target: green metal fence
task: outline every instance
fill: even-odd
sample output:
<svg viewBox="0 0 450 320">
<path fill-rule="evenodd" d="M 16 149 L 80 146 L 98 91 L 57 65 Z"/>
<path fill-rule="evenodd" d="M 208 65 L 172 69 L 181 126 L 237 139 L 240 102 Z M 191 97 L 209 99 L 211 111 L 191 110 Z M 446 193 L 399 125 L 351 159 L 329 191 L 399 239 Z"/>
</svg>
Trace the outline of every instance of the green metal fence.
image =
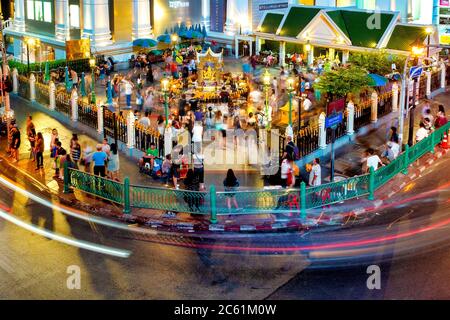
<svg viewBox="0 0 450 320">
<path fill-rule="evenodd" d="M 340 181 L 307 188 L 303 181 L 300 189 L 239 190 L 222 192 L 217 192 L 215 186 L 211 186 L 209 192 L 203 192 L 130 185 L 127 177 L 122 183 L 106 179 L 73 169 L 65 168 L 64 191 L 69 191 L 69 186 L 119 204 L 124 205 L 124 213 L 131 213 L 131 207 L 198 214 L 210 216 L 211 223 L 217 223 L 217 215 L 243 215 L 288 213 L 293 216 L 297 215 L 304 218 L 308 209 L 320 208 L 355 198 L 367 196 L 370 201 L 375 199 L 374 192 L 400 173 L 406 174 L 410 165 L 429 152 L 434 152 L 435 146 L 441 142 L 444 135 L 450 128 L 450 122 L 434 132 L 428 137 L 411 147 L 406 146 L 405 151 L 395 160 L 388 165 L 380 168 L 375 172 L 372 168 L 369 174 L 353 177 Z"/>
</svg>

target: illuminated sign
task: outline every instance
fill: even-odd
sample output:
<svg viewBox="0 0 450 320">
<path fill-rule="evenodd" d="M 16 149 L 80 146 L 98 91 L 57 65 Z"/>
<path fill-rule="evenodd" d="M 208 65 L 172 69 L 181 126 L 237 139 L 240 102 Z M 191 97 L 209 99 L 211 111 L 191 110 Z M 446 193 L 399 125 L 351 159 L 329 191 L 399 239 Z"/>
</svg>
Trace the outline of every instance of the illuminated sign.
<svg viewBox="0 0 450 320">
<path fill-rule="evenodd" d="M 189 2 L 183 1 L 169 1 L 169 8 L 175 8 L 173 9 L 181 8 L 185 8 L 189 7 Z"/>
<path fill-rule="evenodd" d="M 440 44 L 445 45 L 450 45 L 450 1 L 448 0 L 441 0 L 440 2 L 439 15 L 439 40 Z"/>
<path fill-rule="evenodd" d="M 281 9 L 288 8 L 288 2 L 284 2 L 284 3 L 264 4 L 259 5 L 259 10 L 261 11 L 270 10 Z"/>
</svg>

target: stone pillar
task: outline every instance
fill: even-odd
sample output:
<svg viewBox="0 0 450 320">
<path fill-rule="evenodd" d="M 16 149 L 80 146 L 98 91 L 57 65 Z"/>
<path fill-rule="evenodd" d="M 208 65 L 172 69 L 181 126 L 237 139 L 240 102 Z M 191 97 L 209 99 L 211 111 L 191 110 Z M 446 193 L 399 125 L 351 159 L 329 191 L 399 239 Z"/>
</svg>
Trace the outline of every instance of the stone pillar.
<svg viewBox="0 0 450 320">
<path fill-rule="evenodd" d="M 76 89 L 73 89 L 71 93 L 70 104 L 71 102 L 71 120 L 75 122 L 77 122 L 78 118 L 78 94 Z"/>
<path fill-rule="evenodd" d="M 308 62 L 307 60 L 308 66 L 312 66 L 314 62 L 314 48 L 312 45 L 311 48 L 309 52 L 308 53 Z"/>
<path fill-rule="evenodd" d="M 430 71 L 427 71 L 426 74 L 426 96 L 429 100 L 431 97 L 431 75 L 432 75 Z"/>
<path fill-rule="evenodd" d="M 248 41 L 249 49 L 249 56 L 251 57 L 253 54 L 253 41 L 249 40 L 251 41 Z"/>
<path fill-rule="evenodd" d="M 397 82 L 396 81 L 393 85 L 392 90 L 392 112 L 396 112 L 398 111 L 399 101 L 399 87 Z"/>
<path fill-rule="evenodd" d="M 14 68 L 12 72 L 13 91 L 14 94 L 17 94 L 18 92 L 19 83 L 18 80 L 18 72 L 17 68 Z"/>
<path fill-rule="evenodd" d="M 32 72 L 29 79 L 30 93 L 30 101 L 35 101 L 36 97 L 35 89 L 35 85 L 36 79 L 34 74 Z"/>
<path fill-rule="evenodd" d="M 372 123 L 376 123 L 378 120 L 378 114 L 377 116 L 378 108 L 378 95 L 376 91 L 373 91 L 373 92 L 371 96 L 371 121 Z"/>
<path fill-rule="evenodd" d="M 84 21 L 83 37 L 91 39 L 91 47 L 95 48 L 108 46 L 112 44 L 112 40 L 109 22 L 109 0 L 84 0 L 83 9 L 83 23 Z"/>
<path fill-rule="evenodd" d="M 49 86 L 49 109 L 51 110 L 55 110 L 56 106 L 56 87 L 53 81 L 50 81 Z"/>
<path fill-rule="evenodd" d="M 103 115 L 104 117 L 103 110 L 103 105 L 99 105 L 98 107 L 97 105 L 97 113 L 98 123 L 98 127 L 97 131 L 100 135 L 104 133 L 104 122 Z"/>
<path fill-rule="evenodd" d="M 446 67 L 445 63 L 441 63 L 441 89 L 445 89 L 446 87 Z"/>
<path fill-rule="evenodd" d="M 350 136 L 354 134 L 354 123 L 355 111 L 355 107 L 353 101 L 350 100 L 348 104 L 347 105 L 347 135 L 351 135 Z"/>
<path fill-rule="evenodd" d="M 25 0 L 15 0 L 14 3 L 14 29 L 19 32 L 25 32 Z"/>
<path fill-rule="evenodd" d="M 128 138 L 127 142 L 127 146 L 130 150 L 131 149 L 135 148 L 135 117 L 133 111 L 130 110 L 127 115 L 126 122 L 127 120 L 127 138 Z"/>
<path fill-rule="evenodd" d="M 133 0 L 133 20 L 132 37 L 133 39 L 144 38 L 149 38 L 153 36 L 152 27 L 150 23 L 150 0 Z"/>
<path fill-rule="evenodd" d="M 322 112 L 319 117 L 319 142 L 319 148 L 322 149 L 326 149 L 327 146 L 326 141 L 326 130 L 325 125 L 326 117 L 325 113 Z"/>
<path fill-rule="evenodd" d="M 261 50 L 261 38 L 257 37 L 256 36 L 255 48 L 256 52 L 254 53 L 257 55 L 259 55 Z"/>
<path fill-rule="evenodd" d="M 331 60 L 329 61 L 334 61 L 335 59 L 335 49 L 333 48 L 329 48 L 328 57 Z"/>
<path fill-rule="evenodd" d="M 164 133 L 164 151 L 165 155 L 164 156 L 171 154 L 172 148 L 172 131 L 171 127 L 166 127 Z"/>
<path fill-rule="evenodd" d="M 239 39 L 235 36 L 234 42 L 235 52 L 235 58 L 238 59 L 239 57 Z"/>
<path fill-rule="evenodd" d="M 343 55 L 342 64 L 346 64 L 347 63 L 349 59 L 350 53 L 349 51 L 343 51 Z"/>
<path fill-rule="evenodd" d="M 279 57 L 279 64 L 280 66 L 284 66 L 285 65 L 286 47 L 286 43 L 283 41 L 280 42 Z"/>
<path fill-rule="evenodd" d="M 69 7 L 68 0 L 55 0 L 55 34 L 57 39 L 63 41 L 70 38 L 70 32 L 69 11 Z"/>
</svg>

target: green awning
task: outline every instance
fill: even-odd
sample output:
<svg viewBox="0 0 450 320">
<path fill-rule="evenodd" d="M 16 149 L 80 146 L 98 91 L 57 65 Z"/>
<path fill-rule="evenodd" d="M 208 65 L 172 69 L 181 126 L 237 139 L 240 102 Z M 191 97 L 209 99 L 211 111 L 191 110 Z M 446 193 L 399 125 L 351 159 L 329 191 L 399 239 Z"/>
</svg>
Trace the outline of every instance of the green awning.
<svg viewBox="0 0 450 320">
<path fill-rule="evenodd" d="M 397 25 L 394 30 L 388 43 L 387 48 L 388 49 L 404 51 L 411 51 L 411 44 L 418 40 L 422 42 L 426 40 L 427 35 L 424 27 L 415 26 Z"/>
<path fill-rule="evenodd" d="M 284 14 L 278 13 L 268 13 L 265 17 L 264 21 L 263 22 L 259 31 L 264 33 L 268 33 L 275 34 L 284 16 Z"/>
<path fill-rule="evenodd" d="M 321 9 L 313 7 L 291 7 L 288 13 L 281 29 L 280 36 L 287 37 L 296 37 L 313 19 L 317 15 Z"/>
</svg>

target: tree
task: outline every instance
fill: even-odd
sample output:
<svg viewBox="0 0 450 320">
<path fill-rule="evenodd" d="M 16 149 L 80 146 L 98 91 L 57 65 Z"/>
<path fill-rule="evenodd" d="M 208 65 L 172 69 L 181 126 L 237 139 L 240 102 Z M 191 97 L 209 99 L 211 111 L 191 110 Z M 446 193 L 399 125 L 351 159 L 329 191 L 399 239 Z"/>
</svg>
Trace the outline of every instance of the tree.
<svg viewBox="0 0 450 320">
<path fill-rule="evenodd" d="M 399 70 L 404 63 L 406 58 L 393 55 L 389 54 L 385 51 L 381 51 L 376 53 L 359 52 L 355 52 L 350 55 L 349 62 L 354 65 L 366 69 L 370 73 L 376 74 L 384 76 L 392 72 L 392 65 L 394 62 Z"/>
<path fill-rule="evenodd" d="M 359 95 L 357 94 L 370 85 L 370 79 L 365 69 L 352 65 L 345 68 L 341 68 L 327 72 L 326 72 L 320 77 L 318 82 L 314 84 L 314 88 L 320 91 L 320 92 L 328 94 L 329 98 L 334 99 L 345 98 L 348 94 Z"/>
</svg>

